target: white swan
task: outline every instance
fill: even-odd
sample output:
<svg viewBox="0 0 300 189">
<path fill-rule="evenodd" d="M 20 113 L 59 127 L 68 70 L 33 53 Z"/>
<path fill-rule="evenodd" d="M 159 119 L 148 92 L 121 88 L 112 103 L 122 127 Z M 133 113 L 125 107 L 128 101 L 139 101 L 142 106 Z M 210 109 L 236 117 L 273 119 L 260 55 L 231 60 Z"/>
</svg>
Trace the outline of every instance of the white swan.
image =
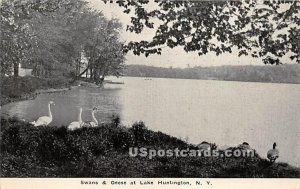
<svg viewBox="0 0 300 189">
<path fill-rule="evenodd" d="M 48 116 L 44 116 L 40 117 L 35 121 L 31 122 L 30 123 L 35 126 L 46 126 L 50 124 L 51 123 L 53 119 L 51 111 L 51 104 L 55 105 L 53 101 L 49 101 L 48 106 Z"/>
<path fill-rule="evenodd" d="M 82 112 L 82 108 L 79 109 L 78 121 L 71 122 L 68 127 L 69 130 L 74 130 L 82 127 L 84 123 L 83 122 L 81 116 Z"/>
<path fill-rule="evenodd" d="M 87 124 L 87 126 L 95 127 L 98 126 L 98 122 L 95 116 L 95 112 L 98 110 L 95 106 L 92 110 L 92 115 L 93 121 L 85 123 Z"/>
</svg>

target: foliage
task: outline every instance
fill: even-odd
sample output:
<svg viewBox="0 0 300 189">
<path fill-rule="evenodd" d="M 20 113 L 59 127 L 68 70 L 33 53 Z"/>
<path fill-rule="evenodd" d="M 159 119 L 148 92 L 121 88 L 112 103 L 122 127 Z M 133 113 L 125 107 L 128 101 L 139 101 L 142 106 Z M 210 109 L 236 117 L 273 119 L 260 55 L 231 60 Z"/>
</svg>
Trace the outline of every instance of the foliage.
<svg viewBox="0 0 300 189">
<path fill-rule="evenodd" d="M 50 1 L 48 0 L 44 1 L 30 0 L 26 1 L 20 0 L 2 0 L 0 10 L 1 14 L 0 18 L 1 24 L 1 68 L 2 66 L 1 74 L 6 74 L 10 73 L 13 64 L 14 75 L 18 75 L 18 63 L 24 63 L 31 60 L 29 59 L 36 54 L 32 53 L 34 49 L 40 48 L 39 45 L 35 39 L 36 35 L 32 28 L 30 21 L 35 15 L 40 14 L 45 14 L 50 13 L 58 9 L 63 6 L 68 6 L 73 5 L 72 1 L 65 0 L 63 1 Z"/>
<path fill-rule="evenodd" d="M 121 120 L 121 119 L 119 115 L 112 115 L 111 120 L 111 125 L 115 127 L 116 127 L 120 126 Z"/>
<path fill-rule="evenodd" d="M 145 177 L 188 177 L 192 178 L 197 177 L 254 177 L 258 178 L 263 177 L 300 177 L 300 172 L 299 168 L 294 168 L 284 163 L 277 163 L 271 164 L 266 160 L 262 159 L 258 156 L 251 158 L 234 158 L 202 157 L 156 157 L 150 160 L 146 157 L 129 157 L 128 152 L 129 147 L 141 146 L 154 149 L 196 148 L 176 138 L 159 132 L 155 132 L 148 130 L 142 122 L 136 123 L 130 128 L 121 126 L 117 127 L 113 127 L 109 124 L 104 124 L 98 127 L 92 128 L 82 128 L 74 131 L 70 131 L 65 127 L 34 127 L 27 123 L 16 119 L 1 119 L 1 129 L 0 133 L 1 151 L 1 177 L 128 177 L 134 177 L 138 178 Z M 142 139 L 139 134 L 143 134 Z"/>
<path fill-rule="evenodd" d="M 33 69 L 33 75 L 37 77 L 58 75 L 57 73 L 68 70 L 78 76 L 81 68 L 88 65 L 83 65 L 82 60 L 83 55 L 91 53 L 91 46 L 96 48 L 89 58 L 89 63 L 99 72 L 99 76 L 115 75 L 119 76 L 120 72 L 123 68 L 124 57 L 122 51 L 119 50 L 122 48 L 122 43 L 118 41 L 118 30 L 121 26 L 117 20 L 109 20 L 100 12 L 90 8 L 85 0 L 73 0 L 51 1 L 47 0 L 43 1 L 31 0 L 26 1 L 20 0 L 4 0 L 1 4 L 1 62 L 1 75 L 11 75 L 12 69 L 15 76 L 18 76 L 18 66 L 20 62 L 24 67 Z M 109 40 L 105 41 L 110 36 Z M 106 48 L 111 45 L 111 48 Z"/>
<path fill-rule="evenodd" d="M 144 40 L 135 42 L 133 41 L 129 42 L 124 49 L 125 52 L 132 51 L 136 55 L 145 54 L 146 57 L 153 53 L 161 54 L 162 48 L 166 47 L 173 48 L 180 45 L 186 52 L 196 51 L 200 56 L 211 51 L 216 53 L 216 55 L 227 52 L 231 53 L 236 48 L 239 52 L 239 56 L 244 55 L 249 55 L 263 58 L 265 64 L 281 64 L 280 58 L 288 56 L 291 60 L 295 60 L 300 64 L 300 35 L 300 19 L 299 15 L 300 5 L 300 1 L 260 1 L 256 0 L 242 1 L 199 1 L 195 0 L 177 1 L 161 1 L 157 0 L 153 2 L 146 0 L 139 0 L 135 1 L 129 0 L 101 0 L 106 2 L 114 2 L 123 8 L 125 14 L 133 15 L 131 18 L 131 24 L 127 26 L 127 30 L 141 35 L 146 30 L 155 30 L 155 34 L 152 39 L 148 41 Z M 150 9 L 150 5 L 155 9 Z"/>
<path fill-rule="evenodd" d="M 122 26 L 118 20 L 114 19 L 106 21 L 107 20 L 103 20 L 97 19 L 100 21 L 95 22 L 94 29 L 89 33 L 90 37 L 89 41 L 88 41 L 84 47 L 85 56 L 88 58 L 88 66 L 83 72 L 79 74 L 79 76 L 89 71 L 90 77 L 91 79 L 96 81 L 97 84 L 102 84 L 105 77 L 109 75 L 113 75 L 118 77 L 122 75 L 121 73 L 125 66 L 124 63 L 125 59 L 124 54 L 122 51 L 123 45 L 119 40 L 119 31 Z"/>
</svg>

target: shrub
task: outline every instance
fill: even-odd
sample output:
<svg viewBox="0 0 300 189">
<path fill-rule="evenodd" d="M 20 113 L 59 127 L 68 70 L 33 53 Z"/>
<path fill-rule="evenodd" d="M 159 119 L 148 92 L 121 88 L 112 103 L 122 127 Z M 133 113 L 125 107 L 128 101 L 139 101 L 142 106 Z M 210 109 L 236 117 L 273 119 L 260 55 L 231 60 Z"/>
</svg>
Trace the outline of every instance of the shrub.
<svg viewBox="0 0 300 189">
<path fill-rule="evenodd" d="M 120 116 L 118 115 L 112 115 L 111 120 L 111 124 L 113 127 L 117 127 L 120 126 L 121 120 Z"/>
<path fill-rule="evenodd" d="M 121 127 L 117 129 L 116 128 L 114 132 L 113 131 L 114 135 L 112 135 L 112 142 L 115 149 L 128 150 L 130 146 L 131 147 L 134 146 L 135 142 L 133 134 L 127 128 Z"/>
<path fill-rule="evenodd" d="M 133 134 L 135 139 L 135 146 L 141 146 L 146 142 L 147 142 L 145 135 L 147 131 L 147 127 L 145 126 L 144 122 L 140 121 L 141 122 L 135 122 L 132 126 L 130 130 Z"/>
<path fill-rule="evenodd" d="M 68 85 L 69 81 L 67 78 L 63 77 L 58 77 L 60 78 L 51 78 L 47 79 L 47 87 L 49 88 L 53 88 L 66 87 Z"/>
</svg>

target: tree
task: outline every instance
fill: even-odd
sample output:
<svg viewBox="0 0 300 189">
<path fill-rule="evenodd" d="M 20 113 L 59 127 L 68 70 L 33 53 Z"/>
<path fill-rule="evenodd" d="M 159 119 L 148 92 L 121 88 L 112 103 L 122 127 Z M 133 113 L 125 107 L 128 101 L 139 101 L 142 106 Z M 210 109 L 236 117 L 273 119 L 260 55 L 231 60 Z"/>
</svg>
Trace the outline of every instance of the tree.
<svg viewBox="0 0 300 189">
<path fill-rule="evenodd" d="M 121 26 L 119 22 L 115 20 L 109 20 L 100 12 L 92 9 L 87 6 L 87 2 L 83 0 L 69 0 L 53 1 L 47 0 L 43 1 L 35 0 L 4 0 L 1 5 L 1 69 L 1 75 L 8 74 L 14 69 L 14 75 L 18 76 L 19 63 L 28 68 L 32 68 L 34 76 L 46 76 L 63 71 L 67 68 L 77 76 L 82 65 L 81 60 L 82 53 L 90 55 L 88 68 L 92 68 L 94 75 L 93 80 L 102 80 L 109 74 L 119 75 L 124 61 L 124 56 L 121 50 L 123 44 L 118 41 L 119 33 L 118 31 Z"/>
<path fill-rule="evenodd" d="M 279 58 L 290 55 L 290 59 L 295 60 L 300 64 L 299 39 L 299 18 L 300 2 L 291 0 L 289 1 L 263 1 L 263 4 L 258 4 L 259 1 L 254 0 L 236 1 L 207 1 L 185 0 L 181 1 L 163 0 L 165 1 L 155 0 L 153 7 L 158 7 L 153 10 L 146 8 L 150 1 L 148 0 L 118 0 L 114 1 L 103 0 L 105 3 L 110 2 L 114 2 L 124 9 L 124 13 L 129 14 L 133 12 L 134 16 L 131 17 L 131 24 L 127 26 L 127 30 L 138 34 L 142 33 L 145 28 L 155 29 L 156 33 L 150 41 L 129 42 L 124 48 L 124 52 L 132 51 L 136 55 L 145 54 L 146 57 L 153 53 L 161 54 L 162 48 L 166 47 L 173 48 L 180 45 L 186 52 L 197 51 L 200 56 L 211 51 L 216 53 L 216 55 L 227 52 L 231 53 L 233 49 L 238 49 L 240 55 L 250 55 L 264 59 L 264 63 L 273 64 L 281 64 Z M 154 25 L 159 22 L 158 26 Z"/>
<path fill-rule="evenodd" d="M 18 76 L 18 66 L 20 62 L 26 61 L 30 55 L 30 51 L 32 47 L 34 47 L 33 37 L 30 26 L 27 21 L 32 18 L 32 14 L 36 12 L 43 13 L 52 12 L 56 10 L 65 4 L 72 3 L 66 0 L 64 1 L 54 0 L 56 1 L 48 0 L 43 1 L 33 0 L 2 0 L 0 9 L 1 15 L 0 14 L 1 27 L 1 68 L 1 75 L 10 73 L 13 67 L 15 77 Z"/>
<path fill-rule="evenodd" d="M 73 5 L 68 7 L 64 6 L 54 12 L 47 14 L 42 14 L 36 13 L 33 17 L 29 22 L 35 37 L 34 40 L 35 40 L 36 48 L 34 48 L 34 52 L 31 61 L 31 66 L 36 76 L 47 75 L 51 75 L 53 70 L 56 72 L 58 72 L 64 68 L 70 68 L 79 64 L 82 47 L 82 43 L 84 43 L 84 32 L 78 29 L 78 22 L 84 14 L 89 14 L 90 9 L 86 5 L 87 3 L 83 1 L 73 1 Z"/>
<path fill-rule="evenodd" d="M 125 60 L 124 54 L 122 50 L 124 45 L 119 40 L 119 31 L 122 26 L 119 21 L 114 19 L 108 20 L 98 19 L 102 22 L 96 22 L 96 26 L 93 32 L 90 32 L 90 40 L 85 44 L 84 49 L 85 54 L 88 59 L 88 64 L 86 68 L 83 72 L 78 75 L 78 77 L 89 71 L 90 75 L 90 79 L 101 85 L 105 77 L 109 75 L 113 75 L 118 77 L 122 75 L 121 73 L 125 66 L 124 64 Z"/>
</svg>

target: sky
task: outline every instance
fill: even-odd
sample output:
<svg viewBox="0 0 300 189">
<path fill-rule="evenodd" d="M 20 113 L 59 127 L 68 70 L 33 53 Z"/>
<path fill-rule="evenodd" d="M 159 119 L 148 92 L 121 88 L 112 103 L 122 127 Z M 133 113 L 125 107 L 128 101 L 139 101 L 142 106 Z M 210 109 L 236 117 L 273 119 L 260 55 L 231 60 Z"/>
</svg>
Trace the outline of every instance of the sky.
<svg viewBox="0 0 300 189">
<path fill-rule="evenodd" d="M 199 66 L 204 67 L 216 66 L 229 65 L 263 65 L 261 58 L 253 58 L 249 56 L 238 57 L 238 52 L 233 50 L 233 53 L 228 53 L 217 56 L 213 53 L 209 53 L 202 56 L 198 56 L 197 52 L 192 52 L 186 53 L 182 47 L 178 47 L 171 49 L 167 47 L 162 50 L 162 55 L 151 55 L 146 58 L 143 54 L 139 56 L 134 55 L 131 53 L 126 54 L 126 64 L 130 65 L 132 64 L 136 64 L 152 66 L 161 67 L 178 67 L 182 68 Z M 114 3 L 109 3 L 105 4 L 102 0 L 88 0 L 92 8 L 102 11 L 104 15 L 108 18 L 116 18 L 120 20 L 123 25 L 123 28 L 121 32 L 121 40 L 128 42 L 130 41 L 134 41 L 151 39 L 154 35 L 155 29 L 148 29 L 141 34 L 135 34 L 128 31 L 126 33 L 126 27 L 129 22 L 130 24 L 130 15 L 125 14 L 119 6 Z"/>
</svg>

